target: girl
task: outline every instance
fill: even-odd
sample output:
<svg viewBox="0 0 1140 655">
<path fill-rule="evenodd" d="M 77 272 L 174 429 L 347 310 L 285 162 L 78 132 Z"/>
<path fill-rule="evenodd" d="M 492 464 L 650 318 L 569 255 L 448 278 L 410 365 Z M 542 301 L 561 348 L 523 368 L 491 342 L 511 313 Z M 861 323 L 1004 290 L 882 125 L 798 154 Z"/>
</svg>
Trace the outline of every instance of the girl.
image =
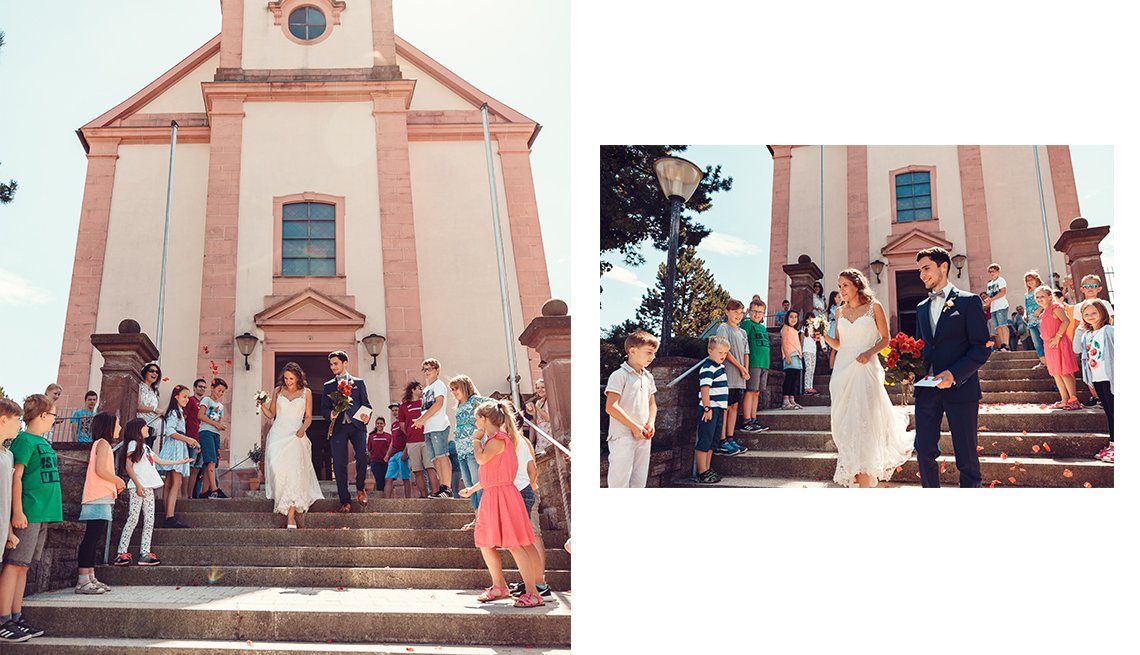
<svg viewBox="0 0 1140 655">
<path fill-rule="evenodd" d="M 790 309 L 784 317 L 784 325 L 781 329 L 782 350 L 784 361 L 783 404 L 781 409 L 803 409 L 793 398 L 801 392 L 801 377 L 803 365 L 803 354 L 796 326 L 798 322 L 798 312 Z"/>
<path fill-rule="evenodd" d="M 481 404 L 475 411 L 476 428 L 488 435 L 484 444 L 480 439 L 473 440 L 474 455 L 479 466 L 479 486 L 483 493 L 474 534 L 476 546 L 480 548 L 493 582 L 478 598 L 481 603 L 511 597 L 502 569 L 502 563 L 496 547 L 509 549 L 523 578 L 526 590 L 515 602 L 515 606 L 525 608 L 538 607 L 544 604 L 536 586 L 534 563 L 525 546 L 532 545 L 535 541 L 523 498 L 514 483 L 518 468 L 518 441 L 522 438 L 513 417 L 511 405 L 504 401 L 491 401 Z M 475 491 L 472 487 L 461 490 L 461 496 L 468 497 Z"/>
<path fill-rule="evenodd" d="M 159 455 L 165 459 L 193 461 L 189 457 L 189 449 L 198 447 L 200 442 L 186 435 L 185 416 L 185 408 L 188 403 L 191 392 L 189 388 L 182 385 L 176 385 L 172 392 L 164 420 L 164 437 Z M 165 506 L 165 517 L 163 528 L 184 528 L 191 527 L 174 518 L 176 504 L 181 485 L 181 479 L 189 474 L 189 466 L 185 464 L 160 464 L 156 469 L 161 472 L 168 472 L 165 481 L 163 495 Z"/>
<path fill-rule="evenodd" d="M 117 496 L 125 489 L 125 482 L 115 474 L 114 458 L 111 445 L 119 438 L 120 426 L 117 418 L 113 413 L 103 412 L 96 415 L 91 422 L 92 445 L 83 492 L 83 500 L 79 521 L 87 521 L 84 537 L 78 549 L 78 580 L 74 593 L 97 595 L 110 591 L 111 587 L 97 580 L 95 576 L 96 549 L 111 521 L 113 505 Z"/>
<path fill-rule="evenodd" d="M 830 324 L 826 335 L 832 338 L 837 338 L 836 327 L 836 318 L 840 303 L 838 291 L 832 291 L 829 295 L 827 314 L 827 319 Z M 829 348 L 829 369 L 833 370 L 836 356 L 836 352 L 834 348 Z"/>
<path fill-rule="evenodd" d="M 805 395 L 815 395 L 819 393 L 814 387 L 814 375 L 816 362 L 817 344 L 819 335 L 815 334 L 814 329 L 807 325 L 808 321 L 814 317 L 816 313 L 808 312 L 805 318 L 805 326 L 800 330 L 801 348 L 803 353 L 804 373 L 804 379 L 803 383 Z"/>
<path fill-rule="evenodd" d="M 1109 463 L 1114 463 L 1114 326 L 1109 323 L 1111 317 L 1107 303 L 1100 299 L 1085 300 L 1082 306 L 1082 329 L 1077 332 L 1081 339 L 1079 346 L 1086 357 L 1089 374 L 1086 380 L 1096 389 L 1107 418 L 1110 442 L 1108 446 L 1096 454 L 1096 459 Z"/>
<path fill-rule="evenodd" d="M 1101 283 L 1101 278 L 1093 273 L 1082 277 L 1080 290 L 1082 297 L 1082 302 L 1078 303 L 1074 311 L 1074 319 L 1077 324 L 1073 339 L 1074 349 L 1078 351 L 1082 376 L 1091 393 L 1091 398 L 1082 405 L 1086 407 L 1094 407 L 1100 402 L 1098 392 L 1090 380 L 1091 371 L 1086 356 L 1086 352 L 1081 346 L 1083 339 L 1083 311 L 1090 300 L 1097 299 Z M 1104 301 L 1109 316 L 1107 324 L 1114 325 L 1113 315 L 1114 311 L 1112 305 L 1106 301 Z"/>
<path fill-rule="evenodd" d="M 476 430 L 475 408 L 492 399 L 480 395 L 472 380 L 467 375 L 459 375 L 450 379 L 449 386 L 457 404 L 456 413 L 455 442 L 459 461 L 459 468 L 466 488 L 474 487 L 479 479 L 479 465 L 475 458 L 472 437 Z M 482 494 L 477 491 L 470 496 L 473 508 L 477 512 Z M 474 519 L 464 526 L 462 530 L 473 530 L 477 521 Z"/>
<path fill-rule="evenodd" d="M 117 556 L 112 564 L 119 566 L 129 565 L 132 560 L 128 548 L 141 511 L 143 518 L 139 565 L 146 566 L 159 565 L 160 561 L 150 549 L 154 520 L 154 490 L 164 485 L 155 465 L 187 465 L 191 461 L 188 457 L 178 461 L 168 461 L 157 458 L 148 444 L 150 430 L 144 418 L 137 418 L 128 422 L 123 429 L 125 446 L 120 457 L 120 470 L 125 470 L 128 480 L 126 488 L 134 492 L 130 494 L 129 514 L 122 531 Z"/>
<path fill-rule="evenodd" d="M 534 382 L 535 396 L 526 405 L 527 412 L 532 416 L 535 424 L 549 435 L 551 431 L 551 425 L 547 394 L 544 379 L 539 379 Z M 547 441 L 535 432 L 534 446 L 536 453 L 541 454 L 545 452 Z"/>
<path fill-rule="evenodd" d="M 148 445 L 153 447 L 153 440 L 158 431 L 159 424 L 161 417 L 159 413 L 159 397 L 158 393 L 161 370 L 156 363 L 151 363 L 144 366 L 141 372 L 142 381 L 139 388 L 138 417 L 143 419 L 150 430 L 151 437 Z"/>
<path fill-rule="evenodd" d="M 1081 409 L 1083 405 L 1076 399 L 1076 382 L 1073 374 L 1078 368 L 1069 336 L 1067 330 L 1071 321 L 1063 306 L 1054 302 L 1053 290 L 1045 286 L 1038 286 L 1035 291 L 1035 298 L 1042 311 L 1040 323 L 1041 336 L 1046 341 L 1045 354 L 1048 370 L 1054 379 L 1061 397 L 1060 401 L 1052 405 L 1049 409 Z"/>
</svg>

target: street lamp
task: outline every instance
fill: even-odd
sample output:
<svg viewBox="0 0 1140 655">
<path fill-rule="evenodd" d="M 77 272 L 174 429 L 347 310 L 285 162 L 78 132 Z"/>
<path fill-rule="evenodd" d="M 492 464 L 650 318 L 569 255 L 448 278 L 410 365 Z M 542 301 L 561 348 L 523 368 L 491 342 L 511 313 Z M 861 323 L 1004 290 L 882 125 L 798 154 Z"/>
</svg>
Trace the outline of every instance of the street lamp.
<svg viewBox="0 0 1140 655">
<path fill-rule="evenodd" d="M 684 159 L 673 157 L 663 157 L 653 161 L 653 167 L 664 195 L 671 201 L 671 211 L 666 280 L 664 286 L 661 349 L 662 356 L 669 354 L 671 342 L 677 252 L 679 236 L 679 225 L 682 206 L 689 200 L 704 177 L 703 172 L 694 164 Z"/>
<path fill-rule="evenodd" d="M 384 336 L 373 333 L 361 339 L 368 353 L 372 358 L 371 370 L 375 370 L 377 365 L 376 361 L 381 351 L 386 340 Z"/>
<path fill-rule="evenodd" d="M 957 270 L 957 278 L 961 278 L 961 272 L 967 259 L 966 255 L 958 254 L 951 258 L 953 264 Z"/>
<path fill-rule="evenodd" d="M 872 271 L 876 276 L 876 282 L 881 283 L 880 275 L 885 267 L 885 262 L 878 259 L 870 263 L 870 267 Z"/>
<path fill-rule="evenodd" d="M 250 370 L 248 358 L 252 353 L 256 345 L 260 340 L 256 337 L 248 332 L 234 338 L 239 352 L 245 357 L 245 370 Z"/>
</svg>

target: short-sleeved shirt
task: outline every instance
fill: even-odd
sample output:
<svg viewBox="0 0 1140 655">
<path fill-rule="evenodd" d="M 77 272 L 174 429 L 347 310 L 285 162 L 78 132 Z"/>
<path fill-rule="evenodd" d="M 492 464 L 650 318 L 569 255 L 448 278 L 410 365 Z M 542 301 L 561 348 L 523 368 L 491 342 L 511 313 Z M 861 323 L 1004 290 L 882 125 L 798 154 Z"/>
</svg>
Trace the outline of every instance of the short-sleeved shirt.
<svg viewBox="0 0 1140 655">
<path fill-rule="evenodd" d="M 62 509 L 62 497 L 57 457 L 50 443 L 41 437 L 25 432 L 20 432 L 12 443 L 11 448 L 14 465 L 21 465 L 25 467 L 22 478 L 23 491 L 22 498 L 24 513 L 29 522 L 57 522 L 63 520 Z"/>
<path fill-rule="evenodd" d="M 1109 326 L 1103 326 L 1099 329 L 1090 332 L 1085 336 L 1084 345 L 1090 373 L 1091 382 L 1102 381 L 1110 381 L 1107 368 L 1105 364 L 1105 353 L 1103 347 L 1105 330 Z"/>
<path fill-rule="evenodd" d="M 421 416 L 421 401 L 414 400 L 401 404 L 398 410 L 398 416 L 406 437 L 406 443 L 424 443 L 424 429 L 415 427 L 412 423 Z"/>
<path fill-rule="evenodd" d="M 528 470 L 528 462 L 535 460 L 535 453 L 528 439 L 524 436 L 520 435 L 516 441 L 516 453 L 518 464 L 514 481 L 514 485 L 520 492 L 530 485 L 530 478 Z"/>
<path fill-rule="evenodd" d="M 490 401 L 490 398 L 477 395 L 472 395 L 465 401 L 457 406 L 456 411 L 455 444 L 458 458 L 462 458 L 474 455 L 472 437 L 476 429 L 474 411 L 480 404 Z"/>
<path fill-rule="evenodd" d="M 159 399 L 156 391 L 144 383 L 140 383 L 139 400 L 139 406 L 153 407 L 153 411 L 144 413 L 139 413 L 138 418 L 144 419 L 154 434 L 157 422 L 161 417 L 159 410 Z"/>
<path fill-rule="evenodd" d="M 392 435 L 386 432 L 374 432 L 369 434 L 367 443 L 369 455 L 372 462 L 378 462 L 382 461 L 387 453 L 392 440 Z"/>
<path fill-rule="evenodd" d="M 155 456 L 151 448 L 144 443 L 143 446 L 144 450 L 143 455 L 138 463 L 132 463 L 132 467 L 135 475 L 139 480 L 143 487 L 153 489 L 163 486 L 163 481 L 156 468 Z M 127 444 L 127 456 L 134 452 L 136 442 L 132 441 Z M 127 487 L 132 489 L 135 488 L 134 481 L 128 478 Z"/>
<path fill-rule="evenodd" d="M 392 443 L 392 450 L 393 454 L 402 452 L 406 448 L 407 440 L 405 433 L 398 424 L 393 426 L 391 433 Z"/>
<path fill-rule="evenodd" d="M 12 504 L 13 456 L 12 452 L 0 443 L 0 540 L 6 540 L 9 529 Z"/>
<path fill-rule="evenodd" d="M 84 443 L 92 443 L 92 438 L 91 429 L 92 419 L 95 415 L 95 412 L 85 409 L 81 409 L 74 412 L 71 420 L 76 424 L 77 432 L 77 442 Z"/>
<path fill-rule="evenodd" d="M 745 332 L 748 342 L 748 348 L 749 356 L 747 365 L 749 368 L 766 369 L 770 367 L 770 347 L 767 330 L 763 323 L 757 323 L 745 318 L 740 327 Z"/>
<path fill-rule="evenodd" d="M 987 283 L 987 293 L 990 298 L 994 298 L 1002 289 L 1006 289 L 1006 282 L 1003 277 L 999 277 Z M 1006 295 L 990 302 L 989 307 L 991 312 L 1009 308 L 1008 295 L 1008 289 Z"/>
<path fill-rule="evenodd" d="M 726 322 L 720 325 L 717 330 L 717 335 L 728 339 L 730 346 L 730 354 L 743 366 L 747 366 L 749 361 L 748 337 L 741 327 L 734 327 Z M 740 371 L 734 366 L 725 366 L 728 377 L 729 389 L 744 389 L 745 381 Z"/>
<path fill-rule="evenodd" d="M 207 395 L 201 401 L 201 406 L 206 408 L 206 417 L 211 420 L 216 422 L 221 423 L 224 416 L 225 409 L 224 404 L 216 401 Z M 208 424 L 203 424 L 201 431 L 210 432 L 218 435 L 218 429 Z"/>
<path fill-rule="evenodd" d="M 699 372 L 699 387 L 709 387 L 709 395 L 710 407 L 728 408 L 728 382 L 724 364 L 717 364 L 707 357 L 702 363 Z M 703 399 L 698 392 L 698 403 L 703 408 Z"/>
<path fill-rule="evenodd" d="M 427 412 L 437 399 L 442 398 L 443 403 L 439 410 L 428 418 L 424 425 L 423 431 L 428 433 L 441 431 L 450 427 L 450 421 L 446 412 L 448 390 L 442 380 L 437 378 L 434 382 L 424 389 L 422 398 L 421 415 Z"/>
<path fill-rule="evenodd" d="M 199 438 L 199 431 L 201 424 L 199 417 L 199 409 L 201 405 L 199 399 L 195 396 L 191 396 L 184 410 L 185 416 L 186 435 L 196 440 Z M 207 426 L 208 429 L 212 426 Z"/>
<path fill-rule="evenodd" d="M 626 362 L 609 376 L 605 393 L 616 393 L 620 396 L 617 403 L 637 425 L 643 425 L 649 421 L 650 398 L 656 392 L 655 379 L 647 368 L 638 373 Z M 615 418 L 609 417 L 608 439 L 623 438 L 634 438 L 633 434 L 629 428 Z"/>
</svg>

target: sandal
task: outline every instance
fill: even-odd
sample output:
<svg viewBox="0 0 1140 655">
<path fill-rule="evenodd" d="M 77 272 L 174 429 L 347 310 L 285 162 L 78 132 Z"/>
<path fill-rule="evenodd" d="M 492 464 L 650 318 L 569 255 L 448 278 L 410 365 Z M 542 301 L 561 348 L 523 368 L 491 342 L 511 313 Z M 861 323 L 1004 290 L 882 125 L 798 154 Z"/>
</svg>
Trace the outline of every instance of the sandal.
<svg viewBox="0 0 1140 655">
<path fill-rule="evenodd" d="M 541 596 L 527 592 L 520 595 L 514 604 L 514 607 L 523 608 L 532 608 L 544 606 Z"/>
<path fill-rule="evenodd" d="M 1067 401 L 1058 401 L 1049 406 L 1048 409 L 1064 409 Z"/>
<path fill-rule="evenodd" d="M 477 520 L 473 519 L 472 521 L 465 525 L 460 529 L 463 531 L 469 531 L 474 529 L 476 525 Z"/>
<path fill-rule="evenodd" d="M 484 603 L 506 598 L 510 597 L 509 589 L 505 586 L 499 587 L 492 585 L 484 590 L 477 598 L 479 602 Z"/>
</svg>

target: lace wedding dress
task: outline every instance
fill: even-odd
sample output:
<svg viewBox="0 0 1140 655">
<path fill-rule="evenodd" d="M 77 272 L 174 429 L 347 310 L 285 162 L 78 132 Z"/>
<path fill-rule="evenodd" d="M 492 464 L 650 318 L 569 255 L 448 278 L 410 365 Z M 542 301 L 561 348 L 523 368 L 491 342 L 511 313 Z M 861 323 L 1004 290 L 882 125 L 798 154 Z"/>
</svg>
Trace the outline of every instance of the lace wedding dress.
<svg viewBox="0 0 1140 655">
<path fill-rule="evenodd" d="M 864 365 L 855 360 L 858 355 L 874 345 L 881 338 L 874 317 L 874 303 L 867 303 L 864 307 L 856 308 L 856 315 L 852 321 L 842 308 L 837 314 L 837 332 L 840 343 L 830 384 L 832 437 L 839 453 L 834 481 L 844 486 L 854 486 L 856 473 L 867 473 L 874 482 L 889 480 L 896 469 L 908 459 L 913 448 L 913 434 L 906 431 L 907 415 L 893 406 L 884 387 L 885 373 L 877 355 Z"/>
<path fill-rule="evenodd" d="M 297 438 L 296 434 L 304 421 L 306 403 L 305 398 L 309 392 L 306 388 L 303 393 L 292 400 L 279 393 L 277 397 L 276 417 L 267 437 L 265 453 L 266 497 L 275 501 L 274 511 L 286 515 L 290 506 L 295 506 L 297 512 L 305 512 L 315 500 L 324 498 L 312 462 L 312 442 L 307 436 Z"/>
</svg>

